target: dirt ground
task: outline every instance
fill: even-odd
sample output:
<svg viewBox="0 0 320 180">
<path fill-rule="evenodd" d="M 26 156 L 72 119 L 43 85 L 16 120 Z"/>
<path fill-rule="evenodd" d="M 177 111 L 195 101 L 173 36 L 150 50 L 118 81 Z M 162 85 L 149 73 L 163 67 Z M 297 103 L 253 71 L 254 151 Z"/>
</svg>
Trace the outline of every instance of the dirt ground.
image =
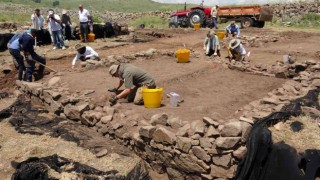
<svg viewBox="0 0 320 180">
<path fill-rule="evenodd" d="M 158 86 L 164 88 L 162 107 L 157 109 L 147 109 L 142 106 L 137 106 L 120 101 L 123 112 L 127 115 L 138 115 L 144 119 L 148 119 L 155 113 L 166 112 L 171 116 L 180 118 L 187 121 L 197 120 L 212 113 L 217 112 L 227 119 L 235 117 L 235 111 L 252 101 L 263 97 L 272 90 L 281 86 L 286 80 L 247 74 L 230 70 L 221 63 L 215 63 L 223 61 L 227 53 L 224 45 L 228 43 L 228 39 L 222 39 L 222 57 L 217 59 L 205 57 L 203 53 L 202 44 L 208 29 L 203 29 L 196 31 L 189 29 L 176 29 L 172 30 L 154 30 L 169 35 L 163 38 L 156 38 L 152 41 L 143 43 L 121 42 L 114 42 L 115 39 L 97 40 L 89 45 L 97 51 L 102 59 L 110 55 L 129 55 L 153 48 L 159 50 L 167 50 L 174 51 L 185 46 L 200 54 L 199 58 L 191 57 L 191 62 L 183 64 L 176 63 L 175 57 L 158 55 L 148 59 L 139 58 L 132 63 L 143 68 L 155 77 Z M 76 53 L 72 46 L 79 42 L 71 41 L 68 50 L 52 50 L 52 46 L 41 47 L 36 51 L 47 58 L 47 65 L 60 72 L 64 88 L 69 88 L 71 92 L 79 92 L 85 90 L 94 90 L 95 92 L 89 95 L 96 103 L 107 103 L 106 97 L 111 95 L 106 89 L 117 86 L 118 79 L 110 77 L 107 67 L 84 71 L 79 70 L 80 65 L 79 61 L 76 69 L 71 70 L 71 62 Z M 251 51 L 250 61 L 254 64 L 272 64 L 282 60 L 283 55 L 291 53 L 296 55 L 299 62 L 310 58 L 320 62 L 319 49 L 320 33 L 290 32 L 279 32 L 268 29 L 253 29 L 249 28 L 240 32 L 246 36 L 278 36 L 282 38 L 275 42 L 262 43 L 259 47 L 246 47 L 247 52 Z M 19 160 L 34 154 L 25 152 L 35 152 L 37 142 L 44 142 L 49 149 L 46 153 L 53 152 L 59 153 L 59 149 L 52 149 L 52 143 L 56 143 L 61 148 L 64 141 L 60 139 L 51 139 L 45 136 L 20 136 L 6 123 L 1 123 L 0 129 L 5 128 L 8 132 L 1 132 L 0 139 L 1 144 L 9 144 L 4 150 L 13 148 L 17 155 L 8 156 L 0 162 L 0 169 L 5 169 L 5 174 L 0 174 L 0 179 L 5 179 L 13 172 L 8 166 L 9 161 L 15 159 Z M 15 89 L 16 70 L 7 75 L 0 74 L 0 90 L 11 92 Z M 165 95 L 171 92 L 179 93 L 184 101 L 179 107 L 172 107 Z M 77 153 L 87 153 L 91 157 L 89 153 L 72 144 L 67 146 L 74 151 L 73 157 L 77 157 Z M 8 51 L 0 53 L 1 60 L 10 62 L 11 58 Z M 91 164 L 97 160 L 93 158 L 85 162 Z M 41 82 L 47 81 L 52 75 L 47 75 Z M 18 143 L 16 139 L 26 138 Z M 47 151 L 41 148 L 40 152 Z M 148 30 L 138 30 L 143 32 Z M 113 45 L 118 47 L 109 47 Z M 156 173 L 153 177 L 157 177 Z"/>
</svg>

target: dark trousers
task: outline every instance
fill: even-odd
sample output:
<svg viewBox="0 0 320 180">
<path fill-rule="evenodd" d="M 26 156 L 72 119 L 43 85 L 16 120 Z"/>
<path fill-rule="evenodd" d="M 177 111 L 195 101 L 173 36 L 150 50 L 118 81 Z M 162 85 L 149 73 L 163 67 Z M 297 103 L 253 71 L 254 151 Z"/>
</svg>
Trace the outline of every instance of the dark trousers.
<svg viewBox="0 0 320 180">
<path fill-rule="evenodd" d="M 37 43 L 37 45 L 41 46 L 39 45 L 44 45 L 44 31 L 42 28 L 41 30 L 37 30 L 36 33 L 36 35 L 37 39 L 36 37 Z"/>
<path fill-rule="evenodd" d="M 208 56 L 212 56 L 214 54 L 214 50 L 212 49 L 210 49 L 208 54 L 206 55 Z M 221 57 L 220 50 L 218 48 L 217 53 L 217 54 L 220 58 Z"/>
<path fill-rule="evenodd" d="M 12 55 L 13 59 L 16 63 L 14 63 L 18 71 L 18 79 L 21 80 L 23 79 L 23 71 L 25 70 L 24 59 L 22 55 L 20 54 L 20 50 L 13 49 L 9 49 L 9 53 Z"/>
<path fill-rule="evenodd" d="M 212 24 L 211 28 L 213 28 L 218 29 L 217 22 L 217 21 L 215 17 L 213 17 L 212 20 Z"/>
<path fill-rule="evenodd" d="M 26 71 L 26 78 L 28 82 L 32 82 L 32 77 L 35 67 L 35 61 L 37 61 L 45 65 L 46 64 L 46 60 L 42 57 L 36 54 L 35 54 L 33 55 L 32 56 L 32 60 L 27 60 Z M 43 76 L 45 68 L 44 66 L 40 64 L 39 67 L 37 74 L 38 79 L 39 78 Z"/>
<path fill-rule="evenodd" d="M 80 33 L 82 38 L 82 42 L 83 41 L 87 42 L 88 40 L 88 23 L 86 22 L 80 22 Z"/>
</svg>

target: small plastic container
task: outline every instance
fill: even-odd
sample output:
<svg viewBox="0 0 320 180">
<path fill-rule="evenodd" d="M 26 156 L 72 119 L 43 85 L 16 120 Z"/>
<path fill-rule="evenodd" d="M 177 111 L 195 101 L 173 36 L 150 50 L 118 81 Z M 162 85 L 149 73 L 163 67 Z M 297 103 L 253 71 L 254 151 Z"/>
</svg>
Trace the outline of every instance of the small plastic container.
<svg viewBox="0 0 320 180">
<path fill-rule="evenodd" d="M 170 97 L 170 104 L 171 104 L 176 107 L 177 107 L 179 103 L 180 95 L 179 94 L 174 92 L 171 92 L 169 93 Z"/>
<path fill-rule="evenodd" d="M 147 108 L 159 108 L 161 105 L 162 98 L 163 92 L 163 88 L 159 88 L 153 89 L 144 88 L 142 89 L 142 93 L 144 104 L 144 106 Z"/>
<path fill-rule="evenodd" d="M 197 30 L 201 29 L 200 28 L 200 23 L 195 23 L 194 25 L 194 29 Z"/>
<path fill-rule="evenodd" d="M 225 36 L 226 33 L 224 32 L 217 32 L 218 39 L 222 40 Z"/>
<path fill-rule="evenodd" d="M 88 35 L 88 41 L 90 42 L 94 42 L 95 38 L 95 34 L 91 33 L 89 34 Z"/>
<path fill-rule="evenodd" d="M 190 50 L 188 49 L 180 49 L 176 51 L 176 56 L 179 63 L 184 63 L 189 62 L 190 54 Z"/>
</svg>

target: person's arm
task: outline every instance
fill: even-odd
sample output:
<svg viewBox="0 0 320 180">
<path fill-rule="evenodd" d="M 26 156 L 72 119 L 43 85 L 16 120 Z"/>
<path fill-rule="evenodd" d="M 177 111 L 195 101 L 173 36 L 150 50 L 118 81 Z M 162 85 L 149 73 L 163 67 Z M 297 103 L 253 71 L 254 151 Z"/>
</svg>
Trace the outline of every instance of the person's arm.
<svg viewBox="0 0 320 180">
<path fill-rule="evenodd" d="M 129 88 L 125 88 L 127 89 L 124 89 L 121 93 L 116 96 L 117 99 L 120 99 L 126 97 L 131 91 L 131 89 Z"/>
<path fill-rule="evenodd" d="M 78 52 L 77 54 L 73 60 L 72 63 L 72 69 L 73 69 L 75 65 L 77 60 L 79 59 L 80 55 Z"/>
<path fill-rule="evenodd" d="M 50 16 L 47 16 L 46 22 L 49 23 L 50 21 Z"/>
<path fill-rule="evenodd" d="M 70 24 L 71 26 L 72 24 L 71 19 L 69 15 L 68 17 L 68 21 Z"/>
<path fill-rule="evenodd" d="M 52 19 L 58 23 L 61 23 L 61 20 L 59 16 L 55 14 L 53 17 L 55 17 Z"/>
<path fill-rule="evenodd" d="M 92 48 L 87 46 L 86 49 L 86 50 L 90 52 L 88 53 L 90 54 L 86 55 L 86 58 L 89 58 L 95 56 L 95 57 L 99 57 L 97 52 L 92 49 Z"/>
<path fill-rule="evenodd" d="M 237 30 L 237 37 L 240 37 L 240 30 L 239 26 L 236 26 Z"/>
<path fill-rule="evenodd" d="M 203 45 L 204 50 L 206 50 L 206 47 L 209 41 L 209 38 L 207 36 L 204 41 L 204 45 L 203 43 L 204 47 Z"/>
<path fill-rule="evenodd" d="M 41 23 L 40 28 L 43 29 L 44 28 L 44 24 L 45 20 L 43 16 L 41 14 L 40 19 Z"/>
<path fill-rule="evenodd" d="M 230 26 L 229 24 L 226 28 L 227 32 L 230 33 L 231 33 Z"/>
</svg>

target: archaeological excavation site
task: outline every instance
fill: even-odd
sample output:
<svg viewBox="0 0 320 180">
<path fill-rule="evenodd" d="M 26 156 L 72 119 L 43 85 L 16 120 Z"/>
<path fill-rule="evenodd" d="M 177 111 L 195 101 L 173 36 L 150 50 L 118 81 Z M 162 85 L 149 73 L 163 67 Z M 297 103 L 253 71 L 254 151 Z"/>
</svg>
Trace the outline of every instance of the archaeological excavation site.
<svg viewBox="0 0 320 180">
<path fill-rule="evenodd" d="M 121 33 L 110 38 L 96 38 L 93 42 L 81 43 L 92 48 L 99 54 L 100 60 L 79 61 L 72 68 L 72 61 L 78 51 L 74 48 L 80 40 L 69 40 L 67 50 L 52 50 L 52 45 L 43 45 L 35 49 L 37 53 L 46 59 L 46 66 L 43 78 L 29 82 L 17 79 L 18 73 L 13 64 L 9 50 L 0 51 L 0 179 L 24 180 L 29 179 L 84 179 L 165 179 L 190 179 L 279 180 L 283 179 L 300 180 L 311 180 L 320 179 L 320 55 L 320 31 L 275 30 L 274 28 L 243 28 L 238 38 L 248 53 L 243 61 L 229 60 L 229 43 L 234 37 L 224 37 L 219 40 L 221 56 L 206 56 L 203 46 L 203 41 L 210 29 L 205 27 L 198 30 L 191 28 L 143 28 L 121 27 Z M 117 98 L 113 105 L 110 101 L 116 94 L 107 90 L 118 86 L 120 79 L 110 74 L 109 68 L 114 65 L 124 65 L 130 64 L 140 68 L 152 75 L 158 88 L 162 88 L 159 107 L 153 108 L 128 102 L 125 98 Z M 179 64 L 176 50 L 186 49 L 190 52 L 188 62 Z M 14 26 L 7 23 L 1 30 L 6 31 Z M 36 62 L 36 70 L 40 66 Z M 125 90 L 123 85 L 119 90 Z"/>
</svg>

